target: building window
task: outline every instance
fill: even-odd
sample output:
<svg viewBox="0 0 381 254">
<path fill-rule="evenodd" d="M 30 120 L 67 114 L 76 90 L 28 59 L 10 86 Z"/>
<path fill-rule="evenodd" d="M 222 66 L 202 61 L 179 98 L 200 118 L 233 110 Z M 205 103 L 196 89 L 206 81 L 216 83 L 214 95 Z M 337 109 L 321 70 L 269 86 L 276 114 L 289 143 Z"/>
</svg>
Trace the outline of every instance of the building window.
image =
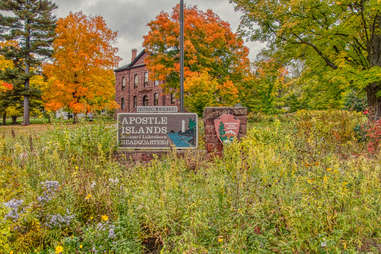
<svg viewBox="0 0 381 254">
<path fill-rule="evenodd" d="M 134 96 L 133 99 L 133 107 L 136 108 L 137 106 L 137 96 Z"/>
<path fill-rule="evenodd" d="M 174 93 L 171 93 L 170 98 L 170 102 L 171 104 L 175 104 L 175 97 Z"/>
<path fill-rule="evenodd" d="M 159 80 L 155 80 L 155 81 L 154 85 L 157 86 L 159 86 Z"/>
<path fill-rule="evenodd" d="M 145 72 L 144 75 L 144 87 L 148 86 L 149 79 L 148 76 L 148 72 Z"/>
<path fill-rule="evenodd" d="M 159 103 L 159 94 L 158 93 L 154 93 L 154 106 L 157 106 Z"/>
<path fill-rule="evenodd" d="M 124 90 L 126 86 L 126 79 L 124 76 L 122 79 L 122 90 Z"/>
<path fill-rule="evenodd" d="M 148 97 L 149 96 L 145 95 L 143 97 L 143 106 L 148 106 L 149 102 Z"/>
<path fill-rule="evenodd" d="M 162 105 L 165 106 L 166 106 L 166 95 L 163 95 L 162 98 Z"/>
<path fill-rule="evenodd" d="M 124 110 L 125 103 L 124 98 L 121 98 L 121 110 Z"/>
<path fill-rule="evenodd" d="M 138 87 L 139 79 L 138 74 L 134 74 L 134 88 L 137 88 Z"/>
</svg>

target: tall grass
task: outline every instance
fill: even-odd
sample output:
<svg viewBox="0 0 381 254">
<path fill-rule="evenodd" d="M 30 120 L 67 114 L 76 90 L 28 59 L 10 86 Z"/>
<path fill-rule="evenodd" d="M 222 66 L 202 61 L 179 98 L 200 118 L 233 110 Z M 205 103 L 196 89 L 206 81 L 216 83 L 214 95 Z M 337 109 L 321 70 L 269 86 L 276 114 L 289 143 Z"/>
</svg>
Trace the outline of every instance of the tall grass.
<svg viewBox="0 0 381 254">
<path fill-rule="evenodd" d="M 63 253 L 101 253 L 105 251 L 116 253 L 358 253 L 380 252 L 381 239 L 381 164 L 380 156 L 369 156 L 364 152 L 365 144 L 359 143 L 353 128 L 363 120 L 361 116 L 344 112 L 301 112 L 291 118 L 276 120 L 258 128 L 252 127 L 244 141 L 225 147 L 225 157 L 212 160 L 198 160 L 196 166 L 188 162 L 196 159 L 187 154 L 184 159 L 171 155 L 148 164 L 127 168 L 114 160 L 115 144 L 115 129 L 102 124 L 50 131 L 33 140 L 32 147 L 26 137 L 0 139 L 0 202 L 8 204 L 1 206 L 0 245 L 5 253 L 53 253 L 63 247 Z M 10 208 L 9 200 L 24 200 L 15 208 Z"/>
</svg>

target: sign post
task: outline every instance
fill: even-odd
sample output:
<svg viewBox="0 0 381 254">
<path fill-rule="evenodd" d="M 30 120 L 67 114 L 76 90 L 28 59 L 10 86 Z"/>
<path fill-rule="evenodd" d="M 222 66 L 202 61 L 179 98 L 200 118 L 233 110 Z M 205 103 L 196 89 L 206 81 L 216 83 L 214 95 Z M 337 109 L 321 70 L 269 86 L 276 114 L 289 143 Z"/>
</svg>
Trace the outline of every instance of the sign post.
<svg viewBox="0 0 381 254">
<path fill-rule="evenodd" d="M 182 0 L 180 0 L 180 112 L 184 112 L 184 1 Z"/>
</svg>

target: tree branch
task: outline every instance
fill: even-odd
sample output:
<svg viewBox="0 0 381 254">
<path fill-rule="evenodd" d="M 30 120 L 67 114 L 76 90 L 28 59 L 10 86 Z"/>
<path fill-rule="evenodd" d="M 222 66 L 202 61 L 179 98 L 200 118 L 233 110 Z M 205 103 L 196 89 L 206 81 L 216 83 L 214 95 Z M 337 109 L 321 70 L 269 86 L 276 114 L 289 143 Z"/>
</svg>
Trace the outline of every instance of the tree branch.
<svg viewBox="0 0 381 254">
<path fill-rule="evenodd" d="M 315 45 L 309 42 L 304 40 L 299 36 L 297 34 L 293 33 L 293 35 L 301 42 L 299 43 L 305 44 L 313 48 L 324 61 L 325 61 L 327 65 L 333 69 L 338 69 L 338 65 L 337 67 L 333 62 L 331 62 L 327 56 L 325 56 L 323 52 Z"/>
</svg>

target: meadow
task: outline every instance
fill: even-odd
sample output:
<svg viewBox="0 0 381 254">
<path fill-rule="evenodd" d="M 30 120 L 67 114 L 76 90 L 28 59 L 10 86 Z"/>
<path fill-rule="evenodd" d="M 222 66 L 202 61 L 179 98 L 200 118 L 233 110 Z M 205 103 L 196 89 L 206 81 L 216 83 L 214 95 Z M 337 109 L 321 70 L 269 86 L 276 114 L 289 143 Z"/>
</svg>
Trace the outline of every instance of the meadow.
<svg viewBox="0 0 381 254">
<path fill-rule="evenodd" d="M 13 132 L 0 126 L 0 253 L 226 253 L 381 253 L 381 153 L 377 151 L 370 153 L 367 144 L 368 140 L 361 126 L 367 123 L 363 114 L 344 111 L 301 111 L 294 114 L 256 119 L 251 124 L 246 138 L 225 147 L 224 158 L 207 159 L 203 154 L 188 154 L 180 158 L 173 153 L 163 158 L 157 158 L 148 164 L 124 165 L 115 160 L 116 144 L 116 128 L 109 123 L 80 124 L 75 126 L 60 125 L 47 127 L 42 126 L 28 131 L 22 129 Z"/>
</svg>

